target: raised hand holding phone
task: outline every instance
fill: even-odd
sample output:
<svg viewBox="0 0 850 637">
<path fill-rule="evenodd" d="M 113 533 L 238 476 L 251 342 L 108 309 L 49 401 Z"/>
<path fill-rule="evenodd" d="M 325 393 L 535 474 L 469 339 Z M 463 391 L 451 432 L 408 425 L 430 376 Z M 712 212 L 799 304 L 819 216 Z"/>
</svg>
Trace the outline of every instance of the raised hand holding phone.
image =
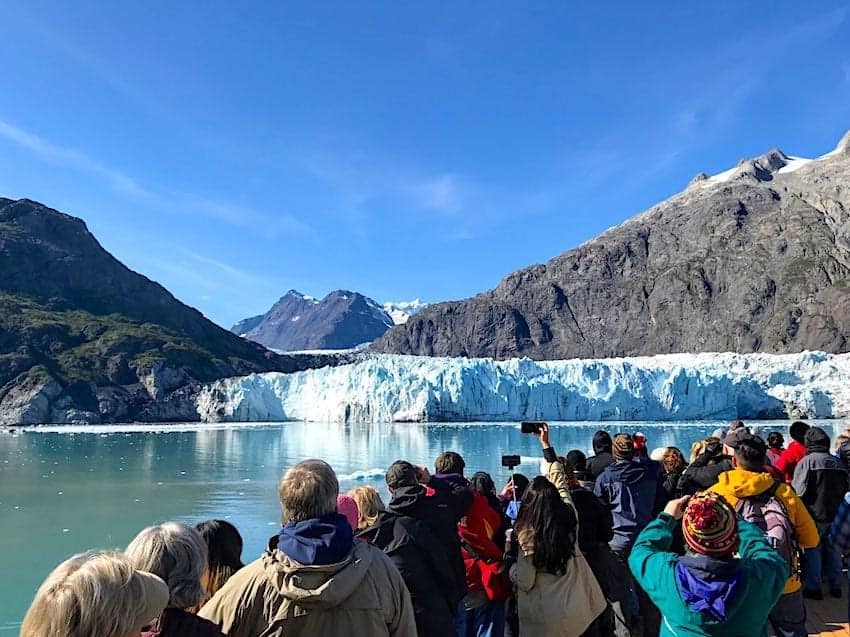
<svg viewBox="0 0 850 637">
<path fill-rule="evenodd" d="M 546 449 L 551 446 L 549 438 L 549 425 L 544 422 L 540 422 L 538 430 L 536 434 L 540 441 L 542 448 Z"/>
<path fill-rule="evenodd" d="M 689 495 L 669 501 L 665 507 L 664 512 L 677 520 L 682 519 L 688 503 L 690 496 Z"/>
</svg>

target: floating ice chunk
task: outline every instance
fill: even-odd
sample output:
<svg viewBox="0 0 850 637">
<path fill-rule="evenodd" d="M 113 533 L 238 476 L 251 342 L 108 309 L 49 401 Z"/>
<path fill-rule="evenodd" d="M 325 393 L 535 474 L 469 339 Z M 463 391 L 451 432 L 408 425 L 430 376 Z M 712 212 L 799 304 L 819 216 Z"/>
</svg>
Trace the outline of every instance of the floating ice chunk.
<svg viewBox="0 0 850 637">
<path fill-rule="evenodd" d="M 338 479 L 340 482 L 347 481 L 363 481 L 384 478 L 386 473 L 386 469 L 376 468 L 369 469 L 355 471 L 349 474 L 338 475 Z"/>
</svg>

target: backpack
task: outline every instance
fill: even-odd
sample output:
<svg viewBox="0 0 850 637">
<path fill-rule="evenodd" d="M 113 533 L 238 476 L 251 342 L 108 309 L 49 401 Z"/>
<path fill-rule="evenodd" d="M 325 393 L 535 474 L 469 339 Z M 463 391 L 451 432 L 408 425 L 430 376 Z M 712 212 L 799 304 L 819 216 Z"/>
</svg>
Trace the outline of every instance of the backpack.
<svg viewBox="0 0 850 637">
<path fill-rule="evenodd" d="M 735 508 L 741 518 L 755 525 L 763 532 L 768 543 L 782 555 L 789 567 L 790 577 L 799 577 L 801 572 L 802 552 L 798 543 L 796 530 L 789 516 L 786 505 L 775 495 L 781 483 L 774 481 L 773 485 L 763 493 L 757 495 L 739 499 Z"/>
</svg>

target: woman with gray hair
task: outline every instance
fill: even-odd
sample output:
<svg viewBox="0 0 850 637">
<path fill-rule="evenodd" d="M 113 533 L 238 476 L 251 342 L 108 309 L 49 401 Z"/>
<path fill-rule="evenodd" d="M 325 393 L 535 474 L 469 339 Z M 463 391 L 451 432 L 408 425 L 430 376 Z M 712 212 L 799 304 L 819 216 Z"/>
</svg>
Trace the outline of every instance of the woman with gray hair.
<svg viewBox="0 0 850 637">
<path fill-rule="evenodd" d="M 168 599 L 168 591 L 164 582 L 154 575 L 135 569 L 123 554 L 108 552 L 89 552 L 73 556 L 55 568 L 39 588 L 21 626 L 20 637 L 73 637 L 81 635 L 96 635 L 100 637 L 138 637 L 140 633 L 164 608 Z"/>
<path fill-rule="evenodd" d="M 196 608 L 204 602 L 207 596 L 202 584 L 202 578 L 207 567 L 208 548 L 198 531 L 183 524 L 175 522 L 168 522 L 143 529 L 128 546 L 125 553 L 135 567 L 156 574 L 165 581 L 169 591 L 169 599 L 167 607 L 151 625 L 142 633 L 142 637 L 222 637 L 220 631 L 216 625 L 191 613 L 189 609 Z"/>
</svg>

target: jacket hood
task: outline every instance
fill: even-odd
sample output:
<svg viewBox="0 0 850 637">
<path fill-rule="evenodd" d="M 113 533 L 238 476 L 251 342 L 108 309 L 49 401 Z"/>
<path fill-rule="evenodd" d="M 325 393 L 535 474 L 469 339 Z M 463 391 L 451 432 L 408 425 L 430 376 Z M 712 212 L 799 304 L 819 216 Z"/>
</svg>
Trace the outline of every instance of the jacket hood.
<svg viewBox="0 0 850 637">
<path fill-rule="evenodd" d="M 605 468 L 610 474 L 613 480 L 627 484 L 635 484 L 645 479 L 650 472 L 654 467 L 647 463 L 642 463 L 632 460 L 625 460 L 621 461 L 617 461 Z"/>
<path fill-rule="evenodd" d="M 418 484 L 417 485 L 403 486 L 396 489 L 393 493 L 387 509 L 399 515 L 418 517 L 414 514 L 420 510 L 423 505 L 423 500 L 427 494 L 427 490 L 425 486 Z"/>
<path fill-rule="evenodd" d="M 346 518 L 338 513 L 333 513 L 325 516 L 285 525 L 279 534 L 277 549 L 303 565 L 326 565 L 340 562 L 350 554 L 353 544 L 353 532 Z"/>
<path fill-rule="evenodd" d="M 823 429 L 816 427 L 812 427 L 805 433 L 805 446 L 808 452 L 829 452 L 829 438 Z"/>
<path fill-rule="evenodd" d="M 592 440 L 593 451 L 597 454 L 604 452 L 610 453 L 612 449 L 613 443 L 611 436 L 607 432 L 599 430 L 595 433 Z"/>
<path fill-rule="evenodd" d="M 736 560 L 722 560 L 700 555 L 686 555 L 677 562 L 675 570 L 677 585 L 683 600 L 691 610 L 701 613 L 718 622 L 727 620 L 730 605 L 743 581 L 743 575 Z"/>
<path fill-rule="evenodd" d="M 773 485 L 775 481 L 769 473 L 760 472 L 756 473 L 737 468 L 733 470 L 724 472 L 718 476 L 717 491 L 722 494 L 729 494 L 739 498 L 744 498 L 754 496 L 762 493 L 766 491 Z"/>
<path fill-rule="evenodd" d="M 335 608 L 350 597 L 366 578 L 372 563 L 374 548 L 365 542 L 357 542 L 352 545 L 347 556 L 339 562 L 325 565 L 309 565 L 301 563 L 279 550 L 278 537 L 274 537 L 270 540 L 269 549 L 263 556 L 263 564 L 266 575 L 273 588 L 282 596 L 301 606 L 317 609 Z"/>
</svg>

